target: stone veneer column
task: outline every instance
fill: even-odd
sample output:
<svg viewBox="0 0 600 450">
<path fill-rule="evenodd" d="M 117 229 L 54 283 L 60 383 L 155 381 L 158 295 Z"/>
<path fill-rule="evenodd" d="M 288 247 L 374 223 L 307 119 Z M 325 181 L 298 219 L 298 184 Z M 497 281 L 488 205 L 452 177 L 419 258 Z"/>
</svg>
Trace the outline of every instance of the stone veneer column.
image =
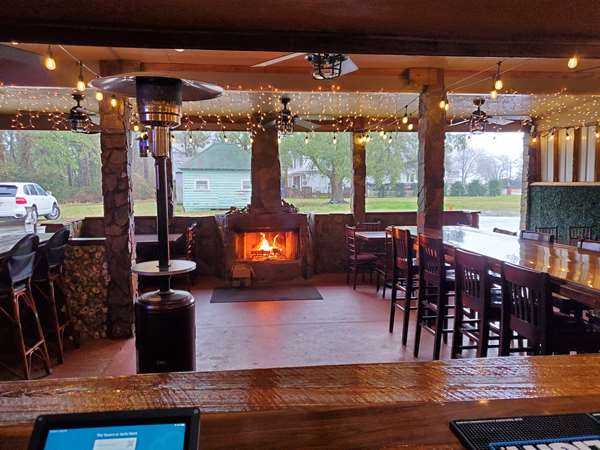
<svg viewBox="0 0 600 450">
<path fill-rule="evenodd" d="M 272 213 L 279 212 L 282 206 L 281 197 L 281 171 L 280 167 L 277 131 L 273 129 L 257 130 L 253 136 L 251 163 L 251 179 L 252 183 L 251 204 L 252 208 L 267 213 Z"/>
<path fill-rule="evenodd" d="M 352 150 L 353 172 L 352 197 L 352 211 L 355 224 L 366 221 L 366 143 L 362 138 L 364 134 L 364 120 L 358 119 L 355 122 L 355 129 L 352 134 Z"/>
<path fill-rule="evenodd" d="M 422 232 L 426 229 L 441 229 L 443 225 L 444 179 L 444 148 L 446 121 L 445 110 L 439 107 L 439 103 L 445 94 L 443 69 L 427 69 L 426 81 L 422 83 L 422 89 L 419 99 L 419 123 L 418 127 L 419 139 L 418 164 L 418 200 L 417 223 L 418 231 Z"/>
<path fill-rule="evenodd" d="M 107 329 L 108 336 L 112 338 L 125 338 L 133 336 L 133 301 L 136 294 L 136 289 L 131 270 L 132 264 L 135 260 L 135 245 L 133 203 L 131 176 L 131 159 L 129 125 L 129 110 L 125 98 L 118 98 L 118 106 L 114 108 L 110 106 L 110 96 L 106 95 L 100 106 L 101 134 L 102 187 L 104 210 L 104 229 L 106 240 L 106 258 L 108 265 L 109 281 L 107 299 L 108 306 Z"/>
<path fill-rule="evenodd" d="M 529 184 L 538 181 L 540 177 L 539 164 L 539 155 L 540 143 L 538 138 L 534 143 L 529 131 L 524 131 L 523 138 L 523 158 L 522 181 L 522 186 L 520 210 L 520 229 L 527 229 L 529 218 L 529 211 L 530 207 L 529 202 Z"/>
</svg>

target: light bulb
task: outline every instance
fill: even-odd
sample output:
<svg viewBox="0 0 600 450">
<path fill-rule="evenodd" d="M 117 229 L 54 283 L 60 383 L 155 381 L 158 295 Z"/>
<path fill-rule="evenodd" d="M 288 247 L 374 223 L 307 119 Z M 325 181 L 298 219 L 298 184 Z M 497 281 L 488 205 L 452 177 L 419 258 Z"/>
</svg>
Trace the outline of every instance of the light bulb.
<svg viewBox="0 0 600 450">
<path fill-rule="evenodd" d="M 333 142 L 333 145 L 336 145 L 337 141 L 337 136 L 334 134 L 332 142 Z"/>
<path fill-rule="evenodd" d="M 379 136 L 383 138 L 385 137 L 385 132 L 382 130 L 379 131 Z"/>
<path fill-rule="evenodd" d="M 568 61 L 568 65 L 567 63 L 569 69 L 574 69 L 578 66 L 579 62 L 577 55 L 573 55 Z"/>
<path fill-rule="evenodd" d="M 408 128 L 409 131 L 412 131 L 414 127 L 415 126 L 411 123 L 409 123 L 407 128 Z"/>
<path fill-rule="evenodd" d="M 392 143 L 392 136 L 390 135 L 388 139 L 388 142 L 391 143 Z"/>
<path fill-rule="evenodd" d="M 104 97 L 102 92 L 100 91 L 96 91 L 95 96 L 96 100 L 98 101 L 102 101 Z"/>
<path fill-rule="evenodd" d="M 494 83 L 494 86 L 495 90 L 499 91 L 500 90 L 503 88 L 503 83 L 501 79 L 499 78 L 497 78 Z"/>
<path fill-rule="evenodd" d="M 228 143 L 228 137 L 225 135 L 223 135 L 223 139 L 225 143 Z"/>
<path fill-rule="evenodd" d="M 600 138 L 600 132 L 597 131 L 595 134 L 595 136 L 597 139 Z"/>
<path fill-rule="evenodd" d="M 446 105 L 446 103 L 445 99 L 442 99 L 439 103 L 440 110 L 441 109 L 445 109 Z"/>
<path fill-rule="evenodd" d="M 495 89 L 493 89 L 490 93 L 490 95 L 491 99 L 495 100 L 497 98 L 498 94 L 497 90 Z"/>
<path fill-rule="evenodd" d="M 402 119 L 402 123 L 405 124 L 409 123 L 408 122 L 408 118 L 407 114 L 405 114 Z"/>
<path fill-rule="evenodd" d="M 281 144 L 281 137 L 278 137 L 277 140 L 278 144 Z"/>
<path fill-rule="evenodd" d="M 110 101 L 110 103 L 111 107 L 115 108 L 116 107 L 118 103 L 116 97 L 113 95 L 112 94 Z"/>
<path fill-rule="evenodd" d="M 308 135 L 306 135 L 304 141 L 305 146 L 307 143 L 308 145 L 309 140 Z"/>
<path fill-rule="evenodd" d="M 533 136 L 532 141 L 534 143 L 538 142 L 537 141 L 537 136 Z"/>
<path fill-rule="evenodd" d="M 55 70 L 57 66 L 54 58 L 52 52 L 51 46 L 49 44 L 48 49 L 48 51 L 44 61 L 45 66 L 47 70 L 51 71 Z"/>
<path fill-rule="evenodd" d="M 86 87 L 86 86 L 85 82 L 81 79 L 80 79 L 77 81 L 76 88 L 79 92 L 81 92 L 85 91 Z"/>
<path fill-rule="evenodd" d="M 567 141 L 569 141 L 571 138 L 570 134 L 567 132 L 566 131 L 566 136 L 565 136 Z"/>
<path fill-rule="evenodd" d="M 449 109 L 449 103 L 446 103 L 444 107 L 445 111 L 448 111 Z"/>
<path fill-rule="evenodd" d="M 367 143 L 370 142 L 371 139 L 369 134 L 367 134 L 367 137 L 366 135 L 365 140 Z"/>
<path fill-rule="evenodd" d="M 193 143 L 193 137 L 191 131 L 188 136 L 188 141 L 190 144 Z M 252 139 L 251 140 L 252 142 Z"/>
<path fill-rule="evenodd" d="M 9 42 L 13 45 L 19 45 L 19 42 L 14 40 L 13 40 Z"/>
<path fill-rule="evenodd" d="M 134 124 L 133 128 L 134 132 L 138 132 L 139 130 L 139 126 L 138 124 Z"/>
<path fill-rule="evenodd" d="M 549 135 L 549 139 L 552 140 L 554 139 L 554 133 L 553 132 Z"/>
<path fill-rule="evenodd" d="M 180 52 L 178 53 L 184 52 L 184 49 L 179 48 L 174 50 L 177 52 Z"/>
</svg>

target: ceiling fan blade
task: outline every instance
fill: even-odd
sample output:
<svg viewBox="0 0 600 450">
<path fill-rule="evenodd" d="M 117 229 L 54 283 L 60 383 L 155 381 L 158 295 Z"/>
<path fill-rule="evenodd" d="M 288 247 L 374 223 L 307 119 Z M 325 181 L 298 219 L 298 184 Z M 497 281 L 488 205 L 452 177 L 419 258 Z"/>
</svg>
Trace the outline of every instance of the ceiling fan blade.
<svg viewBox="0 0 600 450">
<path fill-rule="evenodd" d="M 286 55 L 285 55 L 272 59 L 250 66 L 253 67 L 264 67 L 268 66 L 291 59 L 307 54 L 305 53 L 290 53 Z"/>
<path fill-rule="evenodd" d="M 514 122 L 515 120 L 503 117 L 495 116 L 488 116 L 487 121 L 488 123 L 502 126 L 507 125 Z"/>
<path fill-rule="evenodd" d="M 459 122 L 454 122 L 447 126 L 449 127 L 453 127 L 457 126 L 470 122 L 470 119 L 466 119 Z"/>
<path fill-rule="evenodd" d="M 306 129 L 311 130 L 315 130 L 321 127 L 319 125 L 309 121 L 298 118 L 299 117 L 294 117 L 294 125 Z"/>
<path fill-rule="evenodd" d="M 345 75 L 352 72 L 356 71 L 359 69 L 357 65 L 348 57 L 342 62 L 341 73 L 341 75 Z"/>
</svg>

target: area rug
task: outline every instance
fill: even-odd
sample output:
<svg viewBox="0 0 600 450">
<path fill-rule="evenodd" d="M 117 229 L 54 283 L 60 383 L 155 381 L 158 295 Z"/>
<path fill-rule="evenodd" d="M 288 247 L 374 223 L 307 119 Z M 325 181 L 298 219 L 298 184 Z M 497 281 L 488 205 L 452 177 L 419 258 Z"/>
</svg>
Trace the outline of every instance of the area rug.
<svg viewBox="0 0 600 450">
<path fill-rule="evenodd" d="M 313 286 L 277 286 L 275 287 L 261 287 L 239 288 L 216 288 L 213 290 L 210 302 L 215 303 L 250 302 L 275 301 L 319 300 L 324 300 L 317 288 Z"/>
</svg>

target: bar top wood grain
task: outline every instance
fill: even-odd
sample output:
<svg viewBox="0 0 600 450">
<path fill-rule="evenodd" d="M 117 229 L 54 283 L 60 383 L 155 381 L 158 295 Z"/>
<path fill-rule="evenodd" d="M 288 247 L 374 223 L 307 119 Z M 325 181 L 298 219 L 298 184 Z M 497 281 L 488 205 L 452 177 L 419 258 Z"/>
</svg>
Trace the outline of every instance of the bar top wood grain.
<svg viewBox="0 0 600 450">
<path fill-rule="evenodd" d="M 201 448 L 364 448 L 461 448 L 449 430 L 448 423 L 451 419 L 494 417 L 519 414 L 600 411 L 600 355 L 580 355 L 470 359 L 434 362 L 328 366 L 212 372 L 154 374 L 101 378 L 66 379 L 0 383 L 0 449 L 25 450 L 34 419 L 38 414 L 184 406 L 198 406 L 203 413 L 201 427 Z"/>
</svg>

